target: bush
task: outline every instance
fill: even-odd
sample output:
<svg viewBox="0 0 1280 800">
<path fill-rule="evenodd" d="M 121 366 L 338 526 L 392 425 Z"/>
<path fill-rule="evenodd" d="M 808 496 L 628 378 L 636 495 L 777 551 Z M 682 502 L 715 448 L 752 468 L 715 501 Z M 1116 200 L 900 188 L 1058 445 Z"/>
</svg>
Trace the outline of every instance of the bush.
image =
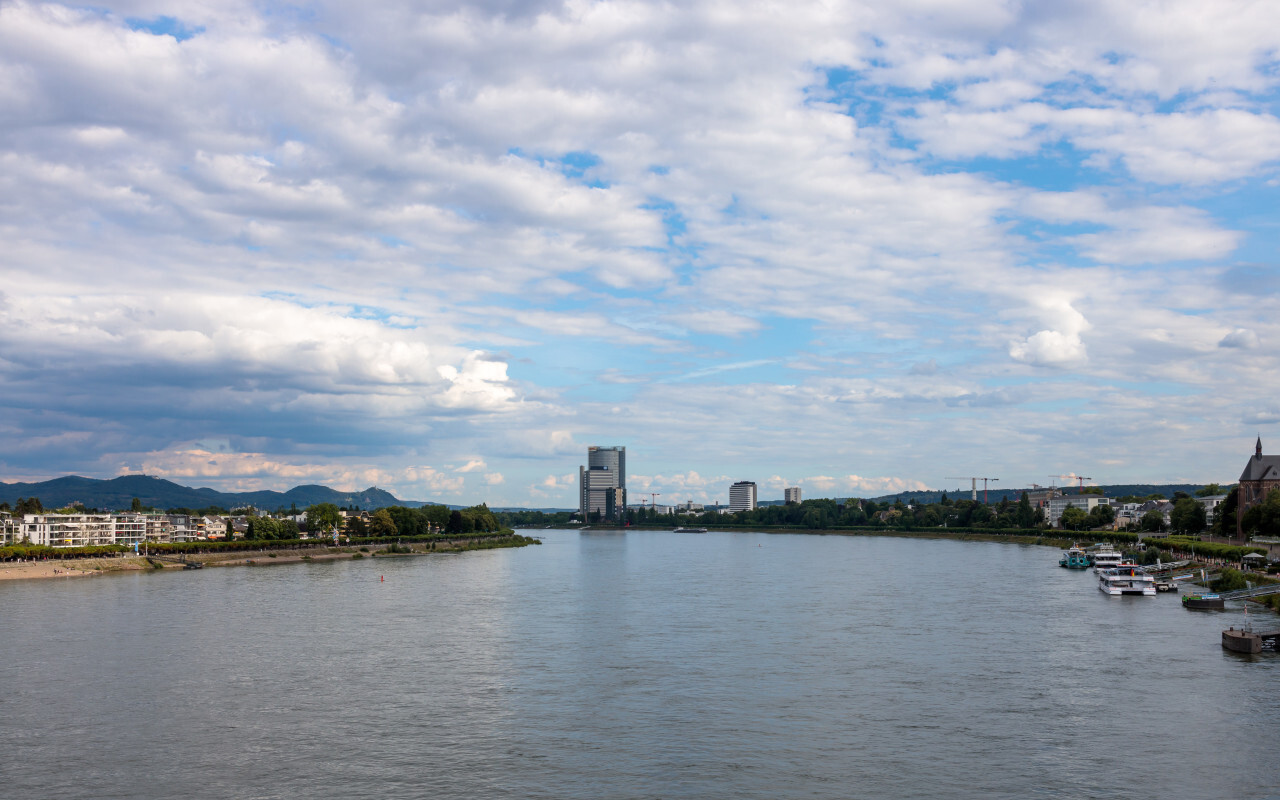
<svg viewBox="0 0 1280 800">
<path fill-rule="evenodd" d="M 1247 582 L 1245 576 L 1237 570 L 1229 568 L 1224 568 L 1219 578 L 1211 583 L 1211 588 L 1215 591 L 1220 592 L 1224 592 L 1247 588 Z"/>
</svg>

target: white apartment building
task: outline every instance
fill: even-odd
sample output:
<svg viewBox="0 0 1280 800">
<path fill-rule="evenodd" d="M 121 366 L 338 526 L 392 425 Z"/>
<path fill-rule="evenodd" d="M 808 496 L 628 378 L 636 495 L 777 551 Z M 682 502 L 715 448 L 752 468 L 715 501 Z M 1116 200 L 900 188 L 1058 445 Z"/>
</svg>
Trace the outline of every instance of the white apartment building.
<svg viewBox="0 0 1280 800">
<path fill-rule="evenodd" d="M 1087 495 L 1074 495 L 1054 497 L 1049 500 L 1046 516 L 1048 523 L 1051 527 L 1058 527 L 1063 512 L 1069 507 L 1078 507 L 1087 513 L 1099 505 L 1111 506 L 1112 502 L 1111 498 L 1089 494 Z"/>
<path fill-rule="evenodd" d="M 789 505 L 792 504 L 801 504 L 801 491 L 800 487 L 788 487 L 784 489 L 784 502 Z"/>
<path fill-rule="evenodd" d="M 24 516 L 21 536 L 35 545 L 45 545 L 55 547 L 78 547 L 116 544 L 116 516 L 111 514 L 29 514 Z"/>
<path fill-rule="evenodd" d="M 197 538 L 197 529 L 188 515 L 161 515 L 126 512 L 110 514 L 29 514 L 18 524 L 15 520 L 13 542 L 27 538 L 32 544 L 56 547 L 75 547 L 119 544 L 132 545 L 144 542 L 170 542 L 191 541 Z"/>
<path fill-rule="evenodd" d="M 184 542 L 195 541 L 197 537 L 196 519 L 188 515 L 174 514 L 165 516 L 169 527 L 170 542 Z"/>
<path fill-rule="evenodd" d="M 13 544 L 19 541 L 21 537 L 21 521 L 13 518 L 12 514 L 5 512 L 0 512 L 0 547 L 9 544 Z"/>
<path fill-rule="evenodd" d="M 757 502 L 757 483 L 749 481 L 740 481 L 735 483 L 730 487 L 729 500 L 729 512 L 733 513 L 741 511 L 755 510 Z"/>
</svg>

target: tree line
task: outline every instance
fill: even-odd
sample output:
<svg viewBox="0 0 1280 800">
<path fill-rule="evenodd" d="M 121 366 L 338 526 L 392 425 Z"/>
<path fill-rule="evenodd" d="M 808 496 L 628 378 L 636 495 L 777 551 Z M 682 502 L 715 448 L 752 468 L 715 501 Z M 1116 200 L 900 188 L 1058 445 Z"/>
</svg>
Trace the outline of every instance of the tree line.
<svg viewBox="0 0 1280 800">
<path fill-rule="evenodd" d="M 728 515 L 713 509 L 691 514 L 659 513 L 654 508 L 627 509 L 626 524 L 685 526 L 763 526 L 826 529 L 849 527 L 995 529 L 1032 529 L 1046 526 L 1044 510 L 1033 507 L 1025 491 L 1017 502 L 1006 497 L 992 505 L 966 499 L 950 499 L 944 492 L 937 503 L 907 503 L 902 500 L 810 499 L 797 504 L 764 506 Z M 1239 487 L 1226 488 L 1211 483 L 1192 495 L 1177 490 L 1171 499 L 1159 494 L 1116 497 L 1115 503 L 1142 503 L 1154 500 L 1173 500 L 1168 521 L 1160 510 L 1148 510 L 1130 529 L 1136 532 L 1170 532 L 1182 535 L 1198 535 L 1207 531 L 1217 537 L 1235 537 Z M 1280 536 L 1280 489 L 1271 491 L 1264 502 L 1247 509 L 1241 522 L 1245 535 Z M 1064 510 L 1059 524 L 1066 530 L 1087 531 L 1111 526 L 1115 520 L 1115 507 L 1100 504 L 1089 511 L 1072 506 Z M 577 512 L 503 511 L 497 516 L 507 526 L 565 525 L 578 517 Z M 1196 498 L 1226 494 L 1215 511 L 1213 522 L 1209 525 L 1205 508 Z M 596 514 L 585 522 L 598 525 L 601 521 Z"/>
</svg>

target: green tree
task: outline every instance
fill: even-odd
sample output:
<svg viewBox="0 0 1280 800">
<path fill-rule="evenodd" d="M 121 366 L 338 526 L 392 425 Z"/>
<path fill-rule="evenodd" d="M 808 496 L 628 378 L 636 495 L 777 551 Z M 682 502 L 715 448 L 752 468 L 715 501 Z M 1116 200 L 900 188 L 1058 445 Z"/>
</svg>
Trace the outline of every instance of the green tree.
<svg viewBox="0 0 1280 800">
<path fill-rule="evenodd" d="M 1104 491 L 1102 487 L 1096 486 L 1087 486 L 1089 487 L 1084 487 L 1080 490 L 1080 494 L 1104 495 Z"/>
<path fill-rule="evenodd" d="M 431 524 L 439 530 L 443 530 L 450 518 L 450 509 L 444 505 L 434 504 L 421 507 L 418 512 Z"/>
<path fill-rule="evenodd" d="M 134 497 L 132 500 L 130 510 L 133 512 L 141 512 L 143 509 L 143 505 L 138 497 Z"/>
<path fill-rule="evenodd" d="M 1115 515 L 1114 509 L 1107 505 L 1099 504 L 1089 511 L 1086 521 L 1087 527 L 1091 529 L 1102 527 L 1108 525 L 1114 521 Z"/>
<path fill-rule="evenodd" d="M 463 531 L 463 516 L 460 510 L 453 510 L 450 515 L 446 530 L 450 533 L 459 533 Z M 593 522 L 598 521 L 600 512 L 594 511 L 590 514 Z"/>
<path fill-rule="evenodd" d="M 1063 529 L 1075 530 L 1079 530 L 1087 525 L 1088 515 L 1083 509 L 1073 506 L 1068 506 L 1063 512 L 1060 518 L 1060 524 Z"/>
<path fill-rule="evenodd" d="M 309 506 L 305 512 L 308 531 L 314 535 L 321 535 L 341 526 L 342 517 L 340 511 L 334 503 L 321 503 Z"/>
<path fill-rule="evenodd" d="M 1225 497 L 1214 510 L 1214 520 L 1212 528 L 1213 535 L 1228 538 L 1236 537 L 1237 527 L 1238 503 L 1239 487 L 1232 487 Z"/>
<path fill-rule="evenodd" d="M 28 514 L 42 514 L 45 510 L 39 498 L 34 497 L 30 498 L 25 498 L 19 497 L 15 509 L 15 516 L 22 516 Z"/>
<path fill-rule="evenodd" d="M 1175 502 L 1174 507 L 1170 514 L 1170 526 L 1173 531 L 1182 534 L 1200 533 L 1206 526 L 1206 513 L 1202 504 L 1193 498 L 1189 497 L 1182 497 Z"/>
<path fill-rule="evenodd" d="M 370 535 L 376 537 L 383 537 L 394 536 L 399 532 L 395 522 L 389 510 L 385 508 L 377 510 L 372 516 L 368 525 Z"/>
<path fill-rule="evenodd" d="M 1223 493 L 1222 488 L 1218 483 L 1210 483 L 1195 492 L 1196 497 L 1202 497 L 1215 496 Z"/>
<path fill-rule="evenodd" d="M 1140 520 L 1139 527 L 1141 531 L 1152 532 L 1158 532 L 1163 530 L 1165 526 L 1164 515 L 1160 511 L 1154 510 L 1150 510 L 1144 514 Z"/>
<path fill-rule="evenodd" d="M 298 539 L 300 535 L 300 530 L 298 525 L 293 519 L 281 519 L 276 521 L 278 524 L 277 537 L 281 539 Z"/>
<path fill-rule="evenodd" d="M 249 518 L 249 527 L 245 538 L 252 540 L 271 540 L 283 538 L 282 533 L 282 528 L 278 520 L 268 517 L 261 517 L 255 516 Z"/>
<path fill-rule="evenodd" d="M 1022 494 L 1017 507 L 1016 516 L 1017 526 L 1023 528 L 1031 528 L 1035 523 L 1035 513 L 1030 503 L 1028 493 L 1024 491 Z"/>
<path fill-rule="evenodd" d="M 1243 532 L 1246 536 L 1251 535 L 1274 536 L 1280 533 L 1280 489 L 1274 489 L 1266 495 L 1262 502 L 1251 507 L 1246 511 L 1241 520 Z"/>
</svg>

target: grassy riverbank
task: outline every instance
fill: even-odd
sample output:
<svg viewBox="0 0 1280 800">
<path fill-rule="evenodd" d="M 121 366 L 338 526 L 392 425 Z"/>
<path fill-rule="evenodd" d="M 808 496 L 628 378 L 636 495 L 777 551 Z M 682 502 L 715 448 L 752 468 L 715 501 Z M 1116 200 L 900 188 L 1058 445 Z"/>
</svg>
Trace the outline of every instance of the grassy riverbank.
<svg viewBox="0 0 1280 800">
<path fill-rule="evenodd" d="M 509 531 L 495 533 L 409 537 L 387 540 L 356 540 L 338 547 L 320 540 L 278 540 L 266 542 L 204 542 L 148 546 L 148 556 L 134 555 L 131 550 L 77 557 L 60 551 L 52 558 L 43 558 L 36 555 L 24 556 L 24 560 L 0 562 L 0 579 L 72 578 L 123 572 L 150 571 L 185 568 L 182 561 L 195 562 L 207 567 L 251 566 L 350 559 L 404 557 L 515 547 L 540 544 L 539 540 Z"/>
</svg>

